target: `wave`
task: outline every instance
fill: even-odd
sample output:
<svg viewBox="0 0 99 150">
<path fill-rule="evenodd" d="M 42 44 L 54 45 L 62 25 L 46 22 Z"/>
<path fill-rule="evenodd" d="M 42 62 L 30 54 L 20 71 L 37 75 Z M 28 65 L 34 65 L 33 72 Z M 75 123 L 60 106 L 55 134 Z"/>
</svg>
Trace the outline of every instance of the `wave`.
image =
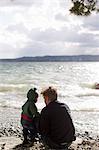
<svg viewBox="0 0 99 150">
<path fill-rule="evenodd" d="M 79 85 L 83 88 L 96 89 L 96 86 L 97 82 L 93 83 L 80 83 Z"/>
<path fill-rule="evenodd" d="M 88 109 L 84 108 L 86 109 L 80 109 L 76 108 L 74 109 L 70 109 L 70 111 L 81 112 L 99 112 L 99 109 L 96 109 L 92 108 Z M 12 106 L 4 105 L 0 105 L 1 108 L 6 108 L 4 109 L 8 108 L 19 109 L 21 109 L 21 106 L 17 107 L 19 106 Z M 41 111 L 43 107 L 37 109 L 40 111 Z"/>
<path fill-rule="evenodd" d="M 12 101 L 11 102 L 7 100 L 8 101 L 4 101 L 0 102 L 0 107 L 7 108 L 9 108 L 20 109 L 23 104 L 22 102 L 18 102 Z"/>
<path fill-rule="evenodd" d="M 94 105 L 87 107 L 89 105 L 83 104 L 85 105 L 81 106 L 78 104 L 74 104 L 72 105 L 68 105 L 71 111 L 82 112 L 99 112 L 99 107 L 97 106 L 92 106 Z M 0 107 L 3 108 L 10 108 L 17 109 L 21 109 L 21 108 L 24 103 L 25 102 L 19 102 L 11 101 L 13 102 L 5 101 L 1 103 L 0 102 Z M 45 105 L 44 102 L 40 102 L 42 103 L 38 103 L 36 104 L 39 111 L 41 111 L 43 107 L 44 109 Z"/>
<path fill-rule="evenodd" d="M 94 96 L 98 97 L 99 95 L 99 93 L 86 93 L 84 94 L 79 94 L 75 96 L 80 97 L 85 97 Z"/>
<path fill-rule="evenodd" d="M 25 84 L 0 84 L 0 92 L 3 92 L 1 93 L 5 92 L 18 91 L 21 89 L 22 90 L 23 90 L 28 86 Z"/>
<path fill-rule="evenodd" d="M 93 108 L 88 109 L 84 108 L 86 109 L 74 109 L 71 111 L 82 112 L 99 112 L 99 109 Z"/>
</svg>

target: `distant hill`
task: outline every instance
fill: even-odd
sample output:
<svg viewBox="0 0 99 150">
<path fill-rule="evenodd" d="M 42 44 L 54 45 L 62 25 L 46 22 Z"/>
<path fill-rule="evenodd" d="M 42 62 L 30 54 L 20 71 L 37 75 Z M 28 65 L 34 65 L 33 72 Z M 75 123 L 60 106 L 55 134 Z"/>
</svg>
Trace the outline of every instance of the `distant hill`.
<svg viewBox="0 0 99 150">
<path fill-rule="evenodd" d="M 65 55 L 67 56 L 43 56 L 29 57 L 24 57 L 12 59 L 0 59 L 1 62 L 68 62 L 75 61 L 73 62 L 77 61 L 75 62 L 88 61 L 99 61 L 99 55 L 75 55 L 69 56 Z"/>
</svg>

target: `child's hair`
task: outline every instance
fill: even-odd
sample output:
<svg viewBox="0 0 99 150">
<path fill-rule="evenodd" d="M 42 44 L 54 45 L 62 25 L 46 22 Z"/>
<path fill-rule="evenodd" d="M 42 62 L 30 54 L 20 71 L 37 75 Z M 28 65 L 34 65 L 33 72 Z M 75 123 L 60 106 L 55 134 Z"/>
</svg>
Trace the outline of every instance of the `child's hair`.
<svg viewBox="0 0 99 150">
<path fill-rule="evenodd" d="M 38 89 L 34 88 L 32 89 L 30 89 L 27 94 L 27 98 L 29 99 L 33 99 L 35 101 L 38 97 L 38 93 L 35 91 Z"/>
<path fill-rule="evenodd" d="M 50 87 L 41 92 L 42 95 L 44 96 L 48 96 L 49 100 L 52 101 L 56 101 L 57 99 L 57 92 L 54 88 Z"/>
</svg>

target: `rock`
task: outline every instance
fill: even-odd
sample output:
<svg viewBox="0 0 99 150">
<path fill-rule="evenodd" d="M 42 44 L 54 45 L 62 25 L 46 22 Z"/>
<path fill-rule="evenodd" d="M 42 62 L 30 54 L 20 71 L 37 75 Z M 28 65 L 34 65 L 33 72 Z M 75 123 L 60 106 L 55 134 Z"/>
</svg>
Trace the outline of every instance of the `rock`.
<svg viewBox="0 0 99 150">
<path fill-rule="evenodd" d="M 6 143 L 5 143 L 1 145 L 1 150 L 5 149 L 5 147 Z"/>
<path fill-rule="evenodd" d="M 85 131 L 85 135 L 89 135 L 89 132 L 87 131 Z"/>
<path fill-rule="evenodd" d="M 14 137 L 1 137 L 0 140 L 0 145 L 1 149 L 9 150 L 16 146 L 17 145 L 22 143 L 21 139 Z"/>
<path fill-rule="evenodd" d="M 76 140 L 72 142 L 74 143 L 72 144 L 82 144 L 83 140 L 82 138 L 76 137 Z"/>
<path fill-rule="evenodd" d="M 82 145 L 90 145 L 90 141 L 86 140 L 83 140 Z"/>
</svg>

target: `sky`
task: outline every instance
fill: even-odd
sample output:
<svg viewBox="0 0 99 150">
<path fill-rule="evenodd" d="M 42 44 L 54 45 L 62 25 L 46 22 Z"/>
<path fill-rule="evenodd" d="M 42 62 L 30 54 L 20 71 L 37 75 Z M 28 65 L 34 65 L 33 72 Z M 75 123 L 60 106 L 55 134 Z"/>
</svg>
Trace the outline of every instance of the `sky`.
<svg viewBox="0 0 99 150">
<path fill-rule="evenodd" d="M 14 58 L 26 56 L 34 56 L 57 55 L 99 55 L 99 14 L 94 13 L 90 16 L 86 17 L 80 17 L 73 15 L 70 14 L 69 9 L 70 9 L 72 5 L 71 0 L 0 0 L 0 58 Z"/>
</svg>

